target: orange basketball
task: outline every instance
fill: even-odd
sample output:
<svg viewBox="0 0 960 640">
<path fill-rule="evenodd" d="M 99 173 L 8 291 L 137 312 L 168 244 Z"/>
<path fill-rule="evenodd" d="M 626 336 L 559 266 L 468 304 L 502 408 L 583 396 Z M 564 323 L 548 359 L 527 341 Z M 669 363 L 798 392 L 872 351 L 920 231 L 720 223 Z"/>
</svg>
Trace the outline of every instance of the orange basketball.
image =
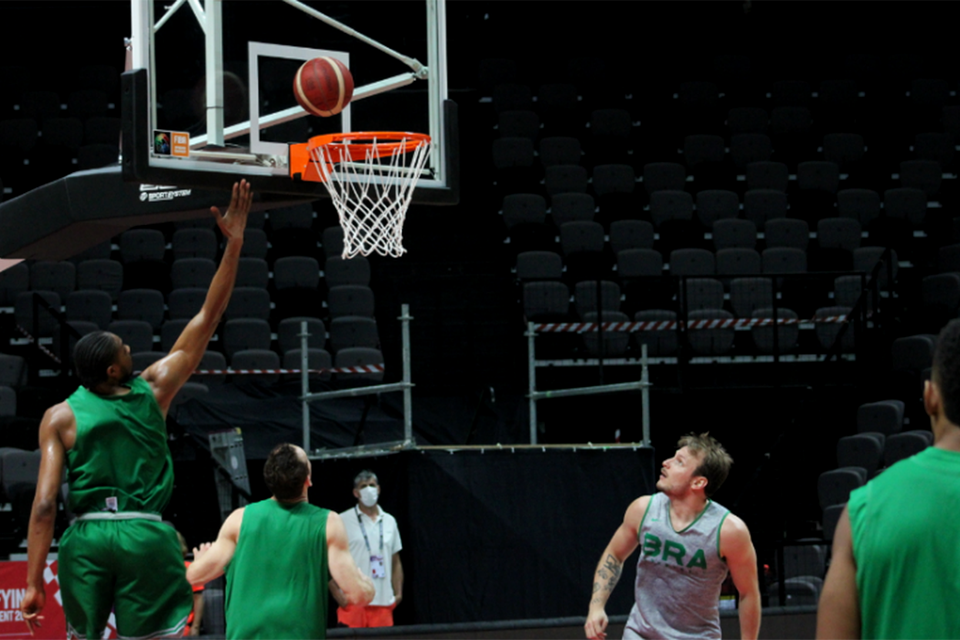
<svg viewBox="0 0 960 640">
<path fill-rule="evenodd" d="M 348 68 L 340 61 L 330 57 L 320 57 L 305 62 L 297 72 L 293 83 L 294 95 L 302 108 L 313 115 L 328 117 L 338 114 L 351 100 L 354 88 L 353 78 Z"/>
</svg>

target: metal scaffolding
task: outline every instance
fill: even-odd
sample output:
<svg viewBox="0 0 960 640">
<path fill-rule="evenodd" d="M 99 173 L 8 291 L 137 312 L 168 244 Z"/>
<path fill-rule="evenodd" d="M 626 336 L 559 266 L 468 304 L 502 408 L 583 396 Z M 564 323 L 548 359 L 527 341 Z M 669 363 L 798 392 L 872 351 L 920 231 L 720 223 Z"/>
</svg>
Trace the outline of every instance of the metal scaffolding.
<svg viewBox="0 0 960 640">
<path fill-rule="evenodd" d="M 409 314 L 409 305 L 402 304 L 400 317 L 402 333 L 402 366 L 403 378 L 401 382 L 314 393 L 310 393 L 309 386 L 308 343 L 309 334 L 306 321 L 301 322 L 301 386 L 303 441 L 303 448 L 311 459 L 324 459 L 354 457 L 363 457 L 393 453 L 415 447 L 415 442 L 412 431 L 412 383 L 410 366 L 411 356 L 409 323 L 413 319 Z M 404 436 L 403 440 L 372 445 L 342 448 L 334 450 L 314 450 L 311 445 L 309 402 L 320 401 L 348 397 L 359 397 L 397 391 L 403 391 Z"/>
<path fill-rule="evenodd" d="M 535 348 L 536 324 L 528 322 L 526 335 L 528 340 L 528 370 L 529 386 L 528 395 L 530 423 L 529 428 L 531 446 L 537 444 L 537 402 L 544 399 L 640 390 L 642 401 L 642 423 L 643 435 L 642 446 L 650 446 L 650 436 L 649 389 L 652 385 L 649 381 L 647 346 L 642 344 L 642 349 L 640 363 L 642 367 L 641 379 L 638 381 L 614 384 L 604 384 L 593 386 L 558 390 L 538 391 L 536 387 L 536 368 L 543 366 L 563 366 L 563 364 L 550 361 L 537 361 Z M 602 359 L 581 361 L 578 365 L 602 364 Z"/>
</svg>

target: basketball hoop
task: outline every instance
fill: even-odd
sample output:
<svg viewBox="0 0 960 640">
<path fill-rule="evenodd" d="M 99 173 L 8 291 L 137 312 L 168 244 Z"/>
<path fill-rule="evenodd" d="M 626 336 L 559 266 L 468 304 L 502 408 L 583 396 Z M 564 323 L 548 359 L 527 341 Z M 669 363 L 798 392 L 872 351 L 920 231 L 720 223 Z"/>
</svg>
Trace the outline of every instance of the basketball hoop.
<svg viewBox="0 0 960 640">
<path fill-rule="evenodd" d="M 344 233 L 343 259 L 375 253 L 399 258 L 405 251 L 402 245 L 403 223 L 417 182 L 426 163 L 430 147 L 430 137 L 425 134 L 402 132 L 356 132 L 316 136 L 305 145 L 310 162 L 300 165 L 302 179 L 323 181 L 337 210 Z"/>
</svg>

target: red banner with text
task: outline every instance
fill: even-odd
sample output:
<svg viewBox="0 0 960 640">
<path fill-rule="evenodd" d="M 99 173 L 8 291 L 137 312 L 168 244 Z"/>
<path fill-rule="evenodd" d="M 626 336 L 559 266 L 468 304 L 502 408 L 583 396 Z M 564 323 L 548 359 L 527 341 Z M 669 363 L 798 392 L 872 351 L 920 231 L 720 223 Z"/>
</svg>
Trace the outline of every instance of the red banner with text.
<svg viewBox="0 0 960 640">
<path fill-rule="evenodd" d="M 20 611 L 21 602 L 26 593 L 27 561 L 13 561 L 0 563 L 0 639 L 31 638 Z M 57 561 L 50 561 L 44 571 L 46 602 L 42 612 L 43 620 L 32 638 L 39 639 L 63 640 L 67 635 L 61 595 L 57 578 Z M 117 637 L 114 618 L 112 613 L 102 638 L 107 639 Z"/>
</svg>

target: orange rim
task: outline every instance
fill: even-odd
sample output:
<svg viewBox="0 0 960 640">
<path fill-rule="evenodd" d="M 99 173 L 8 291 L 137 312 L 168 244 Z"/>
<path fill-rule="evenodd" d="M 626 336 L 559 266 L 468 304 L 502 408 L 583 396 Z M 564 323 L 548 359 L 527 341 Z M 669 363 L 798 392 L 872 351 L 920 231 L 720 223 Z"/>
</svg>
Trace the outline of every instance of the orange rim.
<svg viewBox="0 0 960 640">
<path fill-rule="evenodd" d="M 338 155 L 342 162 L 343 156 L 348 156 L 352 160 L 363 160 L 371 150 L 377 157 L 389 155 L 399 150 L 403 153 L 408 153 L 425 143 L 429 143 L 431 139 L 429 135 L 420 133 L 388 131 L 377 131 L 375 132 L 354 132 L 330 134 L 310 138 L 307 147 L 308 152 L 312 154 L 313 150 L 321 147 L 328 146 L 339 149 L 331 154 L 335 159 Z"/>
<path fill-rule="evenodd" d="M 289 170 L 291 178 L 299 174 L 300 179 L 317 182 L 324 182 L 323 175 L 316 165 L 315 150 L 325 147 L 330 147 L 330 158 L 334 163 L 346 160 L 361 161 L 366 159 L 369 151 L 379 157 L 391 155 L 398 149 L 403 153 L 408 153 L 431 140 L 429 135 L 410 132 L 379 131 L 375 132 L 355 132 L 330 134 L 312 137 L 307 143 L 298 143 L 289 145 Z"/>
</svg>

